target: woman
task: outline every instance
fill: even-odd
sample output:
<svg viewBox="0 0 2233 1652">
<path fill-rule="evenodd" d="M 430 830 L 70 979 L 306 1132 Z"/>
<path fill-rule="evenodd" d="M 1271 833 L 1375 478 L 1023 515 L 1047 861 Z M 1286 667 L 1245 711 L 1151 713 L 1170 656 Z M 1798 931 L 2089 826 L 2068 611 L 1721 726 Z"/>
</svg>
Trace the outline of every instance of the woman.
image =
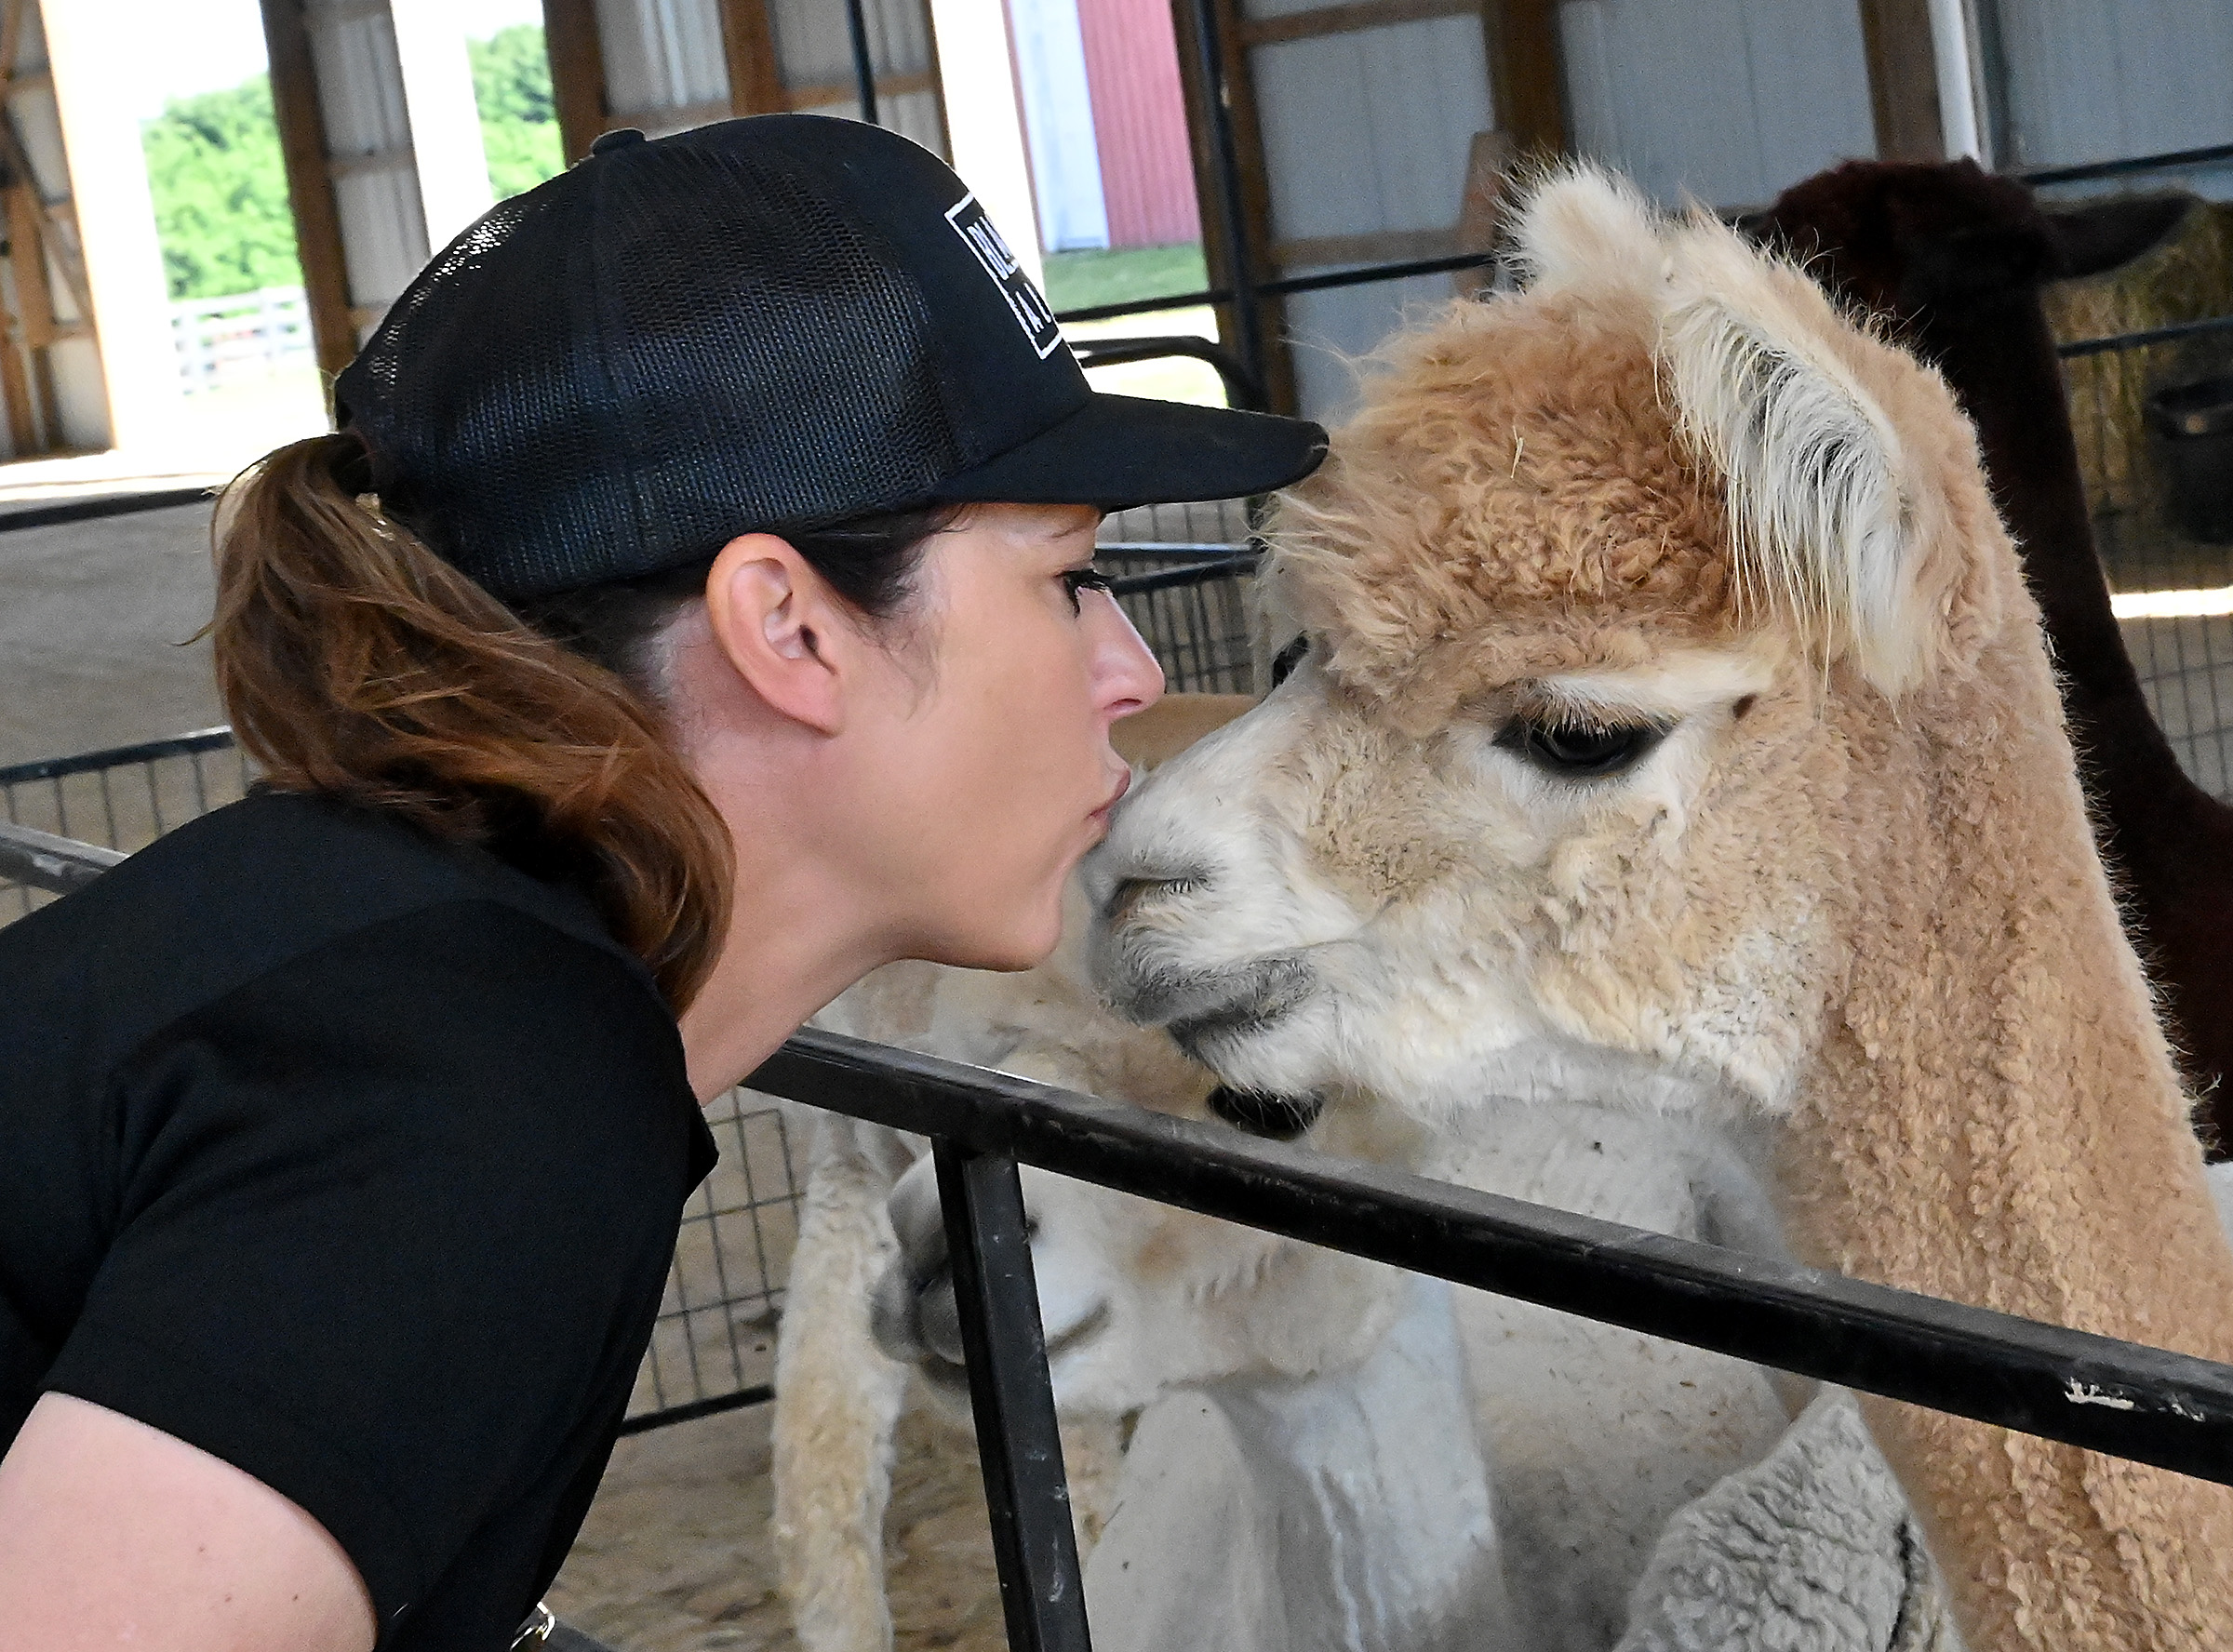
<svg viewBox="0 0 2233 1652">
<path fill-rule="evenodd" d="M 1124 788 L 1108 727 L 1160 693 L 1158 671 L 1090 567 L 1099 512 L 1123 503 L 1257 493 L 1305 474 L 1323 449 L 1313 425 L 1090 394 L 1041 300 L 954 175 L 904 140 L 853 123 L 787 116 L 728 123 L 656 142 L 612 133 L 582 166 L 492 212 L 422 273 L 336 387 L 344 431 L 279 450 L 232 488 L 221 516 L 214 642 L 222 692 L 266 788 L 168 836 L 86 890 L 0 932 L 0 1624 L 11 1650 L 153 1642 L 169 1649 L 506 1647 L 570 1544 L 608 1454 L 650 1328 L 683 1199 L 714 1158 L 697 1105 L 740 1081 L 803 1019 L 871 967 L 904 956 L 1017 969 L 1053 946 L 1062 885 Z"/>
</svg>

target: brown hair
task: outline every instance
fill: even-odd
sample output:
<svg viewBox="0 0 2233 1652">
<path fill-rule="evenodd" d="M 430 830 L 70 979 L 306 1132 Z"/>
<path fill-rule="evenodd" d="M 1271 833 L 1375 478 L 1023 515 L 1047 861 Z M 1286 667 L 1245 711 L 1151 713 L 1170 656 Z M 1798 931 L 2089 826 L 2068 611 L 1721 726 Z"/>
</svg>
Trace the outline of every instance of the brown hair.
<svg viewBox="0 0 2233 1652">
<path fill-rule="evenodd" d="M 540 632 L 358 494 L 367 482 L 362 443 L 346 433 L 304 439 L 270 454 L 225 490 L 215 537 L 217 603 L 211 628 L 218 682 L 239 741 L 277 790 L 322 793 L 396 813 L 443 839 L 486 846 L 538 876 L 574 884 L 591 897 L 616 939 L 645 961 L 677 1012 L 704 982 L 726 936 L 734 868 L 727 827 L 669 743 L 647 669 L 638 659 L 604 663 Z"/>
</svg>

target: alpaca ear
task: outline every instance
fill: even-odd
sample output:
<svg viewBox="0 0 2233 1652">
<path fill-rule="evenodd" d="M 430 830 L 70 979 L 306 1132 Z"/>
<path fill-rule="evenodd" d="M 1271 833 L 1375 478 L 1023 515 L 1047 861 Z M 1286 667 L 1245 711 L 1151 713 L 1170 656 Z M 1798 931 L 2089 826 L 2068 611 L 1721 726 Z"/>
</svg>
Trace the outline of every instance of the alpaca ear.
<svg viewBox="0 0 2233 1652">
<path fill-rule="evenodd" d="M 1694 222 L 1675 252 L 1662 296 L 1661 362 L 1685 432 L 1724 477 L 1739 600 L 1786 616 L 1825 659 L 1851 656 L 1879 690 L 1895 697 L 1927 673 L 1935 653 L 1932 606 L 1918 592 L 1919 555 L 1913 489 L 1899 434 L 1834 343 L 1844 325 L 1811 284 L 1772 263 L 1719 226 Z"/>
<path fill-rule="evenodd" d="M 1528 189 L 1514 222 L 1512 260 L 1522 280 L 1531 286 L 1557 287 L 1581 278 L 1652 279 L 1665 261 L 1654 209 L 1626 179 L 1586 161 L 1572 161 L 1550 168 Z"/>
</svg>

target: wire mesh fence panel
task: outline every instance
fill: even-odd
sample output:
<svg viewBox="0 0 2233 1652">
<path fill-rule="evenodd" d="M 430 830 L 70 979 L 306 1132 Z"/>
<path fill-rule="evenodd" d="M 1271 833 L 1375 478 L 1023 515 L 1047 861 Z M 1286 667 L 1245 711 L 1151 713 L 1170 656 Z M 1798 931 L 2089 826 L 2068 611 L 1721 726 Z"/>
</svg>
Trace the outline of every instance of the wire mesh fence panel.
<svg viewBox="0 0 2233 1652">
<path fill-rule="evenodd" d="M 687 1205 L 662 1303 L 628 1409 L 632 1421 L 764 1391 L 772 1383 L 775 1335 L 797 1227 L 796 1156 L 804 1148 L 773 1099 L 741 1089 L 729 1092 L 710 1106 L 705 1116 L 720 1148 L 719 1163 Z"/>
<path fill-rule="evenodd" d="M 1247 543 L 1251 530 L 1246 500 L 1194 501 L 1142 506 L 1110 513 L 1103 522 L 1098 537 L 1104 549 L 1130 545 L 1185 545 L 1235 547 Z"/>
<path fill-rule="evenodd" d="M 2193 367 L 2173 347 L 2158 345 L 2113 351 L 2066 363 L 2066 373 L 2097 548 L 2113 594 L 2212 593 L 2233 586 L 2233 545 L 2206 542 L 2181 531 L 2162 464 L 2136 406 L 2155 387 Z M 2123 620 L 2126 646 L 2151 708 L 2188 776 L 2216 796 L 2233 802 L 2233 616 L 2222 612 Z"/>
<path fill-rule="evenodd" d="M 1118 602 L 1154 651 L 1164 671 L 1167 688 L 1173 692 L 1251 694 L 1257 692 L 1248 629 L 1247 581 L 1251 577 L 1247 564 L 1229 553 L 1193 566 L 1117 578 L 1113 585 Z"/>
<path fill-rule="evenodd" d="M 1096 564 L 1115 579 L 1116 599 L 1159 659 L 1170 692 L 1251 693 L 1255 690 L 1247 628 L 1246 586 L 1251 533 L 1248 501 L 1230 500 L 1144 506 L 1111 514 L 1103 523 Z"/>
<path fill-rule="evenodd" d="M 167 830 L 244 795 L 253 776 L 227 729 L 210 729 L 135 746 L 0 768 L 0 813 L 8 822 L 129 853 L 142 847 Z M 22 915 L 56 898 L 46 892 L 0 878 L 0 924 Z"/>
<path fill-rule="evenodd" d="M 2233 369 L 2233 330 L 2209 325 L 2233 308 L 2233 206 L 2196 201 L 2158 245 L 2119 270 L 2047 289 L 2047 308 L 2059 342 L 2088 349 L 2063 363 L 2071 422 L 2097 546 L 2112 593 L 2130 598 L 2144 593 L 2221 592 L 2233 585 L 2233 544 L 2209 542 L 2179 503 L 2166 436 L 2150 424 L 2148 401 L 2172 387 L 2198 383 Z M 2122 623 L 2127 647 L 2156 717 L 2189 776 L 2213 793 L 2233 801 L 2233 731 L 2226 713 L 2233 708 L 2233 615 L 2201 610 L 2233 605 L 2198 599 L 2181 606 L 2180 617 L 2129 619 Z M 2159 336 L 2166 324 L 2207 329 L 2169 338 Z"/>
<path fill-rule="evenodd" d="M 2196 783 L 2220 799 L 2233 803 L 2233 617 L 2203 617 L 2131 620 L 2121 623 L 2127 647 L 2157 720 L 2183 767 Z"/>
</svg>

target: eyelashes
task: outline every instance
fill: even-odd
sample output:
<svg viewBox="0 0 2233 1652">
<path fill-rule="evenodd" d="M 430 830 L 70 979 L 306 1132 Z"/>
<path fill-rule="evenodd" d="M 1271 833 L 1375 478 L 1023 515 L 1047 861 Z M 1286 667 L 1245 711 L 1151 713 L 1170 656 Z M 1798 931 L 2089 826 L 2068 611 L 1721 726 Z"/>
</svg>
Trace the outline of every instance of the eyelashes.
<svg viewBox="0 0 2233 1652">
<path fill-rule="evenodd" d="M 1074 613 L 1082 612 L 1081 594 L 1087 591 L 1110 592 L 1112 588 L 1110 576 L 1090 566 L 1064 571 L 1060 577 Z"/>
</svg>

